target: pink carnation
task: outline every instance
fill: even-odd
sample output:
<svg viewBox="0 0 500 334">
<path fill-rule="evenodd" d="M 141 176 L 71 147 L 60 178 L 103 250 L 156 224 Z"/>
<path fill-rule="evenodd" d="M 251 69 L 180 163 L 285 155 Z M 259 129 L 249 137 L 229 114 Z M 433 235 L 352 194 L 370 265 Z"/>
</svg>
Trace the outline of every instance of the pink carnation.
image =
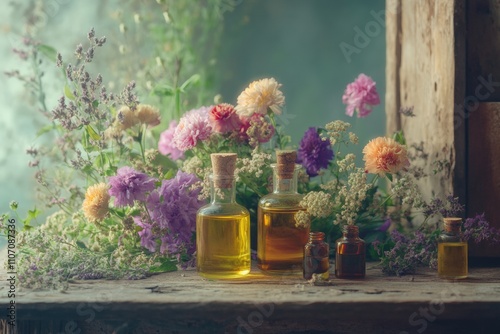
<svg viewBox="0 0 500 334">
<path fill-rule="evenodd" d="M 178 124 L 176 120 L 172 120 L 169 125 L 168 129 L 164 131 L 160 134 L 160 138 L 158 144 L 158 149 L 160 153 L 164 155 L 168 155 L 173 160 L 181 159 L 184 157 L 184 153 L 175 146 L 173 141 L 175 130 Z"/>
<path fill-rule="evenodd" d="M 371 112 L 373 106 L 380 104 L 380 99 L 376 89 L 376 83 L 372 79 L 372 78 L 364 74 L 360 74 L 355 81 L 347 85 L 343 97 L 342 96 L 343 103 L 347 105 L 346 110 L 346 114 L 352 117 L 356 110 L 358 114 L 358 118 L 368 116 Z"/>
<path fill-rule="evenodd" d="M 236 111 L 232 105 L 227 103 L 223 103 L 212 107 L 210 110 L 209 115 L 210 124 L 211 124 L 215 132 L 220 133 L 225 133 L 239 130 L 241 126 L 241 122 L 239 117 L 236 113 Z"/>
<path fill-rule="evenodd" d="M 211 107 L 202 107 L 198 109 L 194 109 L 185 114 L 180 120 L 174 133 L 173 139 L 173 143 L 180 151 L 186 151 L 195 147 L 199 141 L 207 140 L 212 135 L 212 128 L 209 122 L 208 113 Z"/>
</svg>

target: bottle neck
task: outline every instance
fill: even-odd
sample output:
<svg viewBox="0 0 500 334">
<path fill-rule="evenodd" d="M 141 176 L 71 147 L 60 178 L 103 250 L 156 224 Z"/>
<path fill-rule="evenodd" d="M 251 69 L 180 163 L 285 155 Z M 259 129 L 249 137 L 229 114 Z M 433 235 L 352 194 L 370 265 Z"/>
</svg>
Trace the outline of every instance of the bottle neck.
<svg viewBox="0 0 500 334">
<path fill-rule="evenodd" d="M 359 227 L 354 225 L 345 225 L 343 228 L 343 234 L 344 238 L 351 239 L 359 238 Z"/>
<path fill-rule="evenodd" d="M 312 243 L 320 243 L 320 242 L 324 241 L 325 235 L 323 232 L 310 232 L 309 237 L 309 242 Z"/>
<path fill-rule="evenodd" d="M 297 193 L 297 177 L 299 168 L 296 164 L 293 173 L 285 175 L 281 174 L 280 173 L 279 169 L 276 164 L 271 164 L 273 171 L 273 193 L 290 193 L 292 194 Z"/>
<path fill-rule="evenodd" d="M 234 177 L 223 177 L 211 175 L 210 177 L 211 191 L 211 203 L 214 204 L 219 203 L 217 204 L 228 203 L 235 203 L 235 181 Z"/>
</svg>

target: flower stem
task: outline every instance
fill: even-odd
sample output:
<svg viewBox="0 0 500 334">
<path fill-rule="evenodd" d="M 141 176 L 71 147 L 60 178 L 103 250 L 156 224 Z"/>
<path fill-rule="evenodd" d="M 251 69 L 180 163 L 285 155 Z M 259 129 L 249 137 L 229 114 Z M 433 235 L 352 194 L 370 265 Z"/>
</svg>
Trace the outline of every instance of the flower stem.
<svg viewBox="0 0 500 334">
<path fill-rule="evenodd" d="M 275 133 L 277 140 L 279 149 L 283 149 L 282 145 L 282 141 L 281 134 L 276 122 L 274 113 L 272 111 L 268 111 L 268 113 L 271 123 L 275 129 Z"/>
<path fill-rule="evenodd" d="M 141 153 L 142 158 L 144 162 L 145 163 L 146 163 L 145 154 L 145 125 L 141 125 L 139 132 L 139 142 Z"/>
</svg>

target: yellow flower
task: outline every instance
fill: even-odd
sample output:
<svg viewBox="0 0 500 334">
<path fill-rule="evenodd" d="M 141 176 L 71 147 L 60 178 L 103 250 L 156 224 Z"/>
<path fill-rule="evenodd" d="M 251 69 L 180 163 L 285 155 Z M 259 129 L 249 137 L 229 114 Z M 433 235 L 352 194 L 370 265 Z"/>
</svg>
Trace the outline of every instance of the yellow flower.
<svg viewBox="0 0 500 334">
<path fill-rule="evenodd" d="M 152 106 L 148 105 L 142 105 L 142 104 L 137 106 L 137 117 L 140 123 L 146 124 L 147 125 L 153 127 L 160 124 L 160 114 L 158 110 Z"/>
<path fill-rule="evenodd" d="M 237 100 L 238 104 L 235 109 L 239 115 L 249 117 L 256 113 L 265 115 L 267 112 L 268 107 L 276 114 L 281 114 L 281 106 L 283 106 L 285 102 L 285 98 L 283 94 L 279 89 L 282 86 L 273 78 L 266 78 L 261 80 L 252 82 L 239 96 Z"/>
<path fill-rule="evenodd" d="M 364 147 L 363 151 L 364 155 L 363 159 L 365 162 L 365 171 L 369 173 L 378 174 L 383 176 L 387 173 L 395 173 L 404 168 L 409 166 L 409 161 L 407 155 L 407 151 L 405 147 L 394 140 L 390 138 L 383 137 L 379 137 L 372 140 Z"/>
<path fill-rule="evenodd" d="M 99 221 L 103 219 L 107 215 L 110 197 L 108 193 L 108 185 L 104 183 L 100 183 L 89 187 L 86 192 L 84 200 L 82 206 L 83 211 L 86 218 L 91 221 Z"/>
<path fill-rule="evenodd" d="M 130 108 L 126 106 L 122 106 L 118 112 L 116 123 L 116 126 L 123 131 L 128 129 L 139 123 L 139 119 L 138 118 L 135 114 Z"/>
</svg>

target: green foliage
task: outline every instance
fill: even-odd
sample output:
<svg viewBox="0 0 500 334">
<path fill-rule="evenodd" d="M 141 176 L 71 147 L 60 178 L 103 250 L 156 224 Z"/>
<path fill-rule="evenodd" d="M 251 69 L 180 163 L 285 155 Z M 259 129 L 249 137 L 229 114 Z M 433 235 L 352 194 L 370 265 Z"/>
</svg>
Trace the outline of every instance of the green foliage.
<svg viewBox="0 0 500 334">
<path fill-rule="evenodd" d="M 145 209 L 137 207 L 123 209 L 110 206 L 108 215 L 102 221 L 92 222 L 82 215 L 82 205 L 87 187 L 107 181 L 122 166 L 131 166 L 156 178 L 159 186 L 161 180 L 173 178 L 178 168 L 177 163 L 157 153 L 158 134 L 172 119 L 179 118 L 183 112 L 200 103 L 213 100 L 216 88 L 212 84 L 215 73 L 212 64 L 216 63 L 213 52 L 222 28 L 222 17 L 219 12 L 221 0 L 211 0 L 201 3 L 167 1 L 140 3 L 133 1 L 120 2 L 123 11 L 137 14 L 137 22 L 133 22 L 134 15 L 120 17 L 120 23 L 131 29 L 124 29 L 123 41 L 120 37 L 112 43 L 123 44 L 120 50 L 138 50 L 138 52 L 125 52 L 119 57 L 113 56 L 112 66 L 103 65 L 112 71 L 106 74 L 119 86 L 126 87 L 120 92 L 108 92 L 108 86 L 95 68 L 103 67 L 97 59 L 106 58 L 104 40 L 90 30 L 87 41 L 76 47 L 74 61 L 63 59 L 56 49 L 46 44 L 32 43 L 26 45 L 32 71 L 30 75 L 11 75 L 26 83 L 27 90 L 36 98 L 37 106 L 47 117 L 47 123 L 41 126 L 36 135 L 50 141 L 50 145 L 37 147 L 32 156 L 36 159 L 37 196 L 41 207 L 49 210 L 54 207 L 58 209 L 41 227 L 34 224 L 42 211 L 37 209 L 29 210 L 25 219 L 16 219 L 24 224 L 19 247 L 21 253 L 19 273 L 22 285 L 43 288 L 64 286 L 69 279 L 96 278 L 141 278 L 151 273 L 177 270 L 178 260 L 170 255 L 152 254 L 140 245 L 138 234 L 140 228 L 133 223 L 132 217 L 142 215 Z M 139 102 L 137 96 L 161 110 L 162 123 L 155 131 L 143 123 L 125 127 L 121 126 L 122 106 L 127 106 L 133 110 Z M 56 64 L 62 68 L 55 72 L 60 80 L 62 98 L 52 112 L 46 106 L 43 76 L 42 61 L 46 59 L 52 68 Z M 11 208 L 17 216 L 18 203 L 12 202 Z M 135 84 L 127 82 L 131 77 Z M 60 52 L 67 55 L 74 52 Z"/>
</svg>

